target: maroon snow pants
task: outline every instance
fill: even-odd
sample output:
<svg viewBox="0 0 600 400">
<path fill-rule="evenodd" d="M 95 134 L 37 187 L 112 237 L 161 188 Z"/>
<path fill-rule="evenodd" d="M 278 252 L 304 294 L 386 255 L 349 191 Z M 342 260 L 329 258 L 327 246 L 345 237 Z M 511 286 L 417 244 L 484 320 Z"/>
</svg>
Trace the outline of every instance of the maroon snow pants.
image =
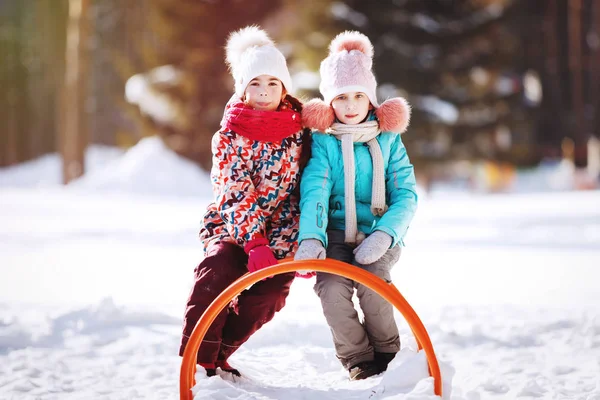
<svg viewBox="0 0 600 400">
<path fill-rule="evenodd" d="M 238 297 L 236 312 L 230 307 L 224 309 L 212 323 L 202 342 L 197 355 L 197 363 L 213 363 L 219 360 L 226 360 L 263 325 L 271 320 L 276 312 L 283 308 L 295 273 L 285 273 L 256 283 L 249 289 L 242 292 Z M 195 269 L 195 281 L 188 300 L 185 312 L 182 338 L 179 354 L 182 356 L 193 329 L 203 313 L 217 296 L 232 283 L 247 272 L 247 256 L 241 247 L 228 243 L 220 243 L 210 247 L 204 259 Z"/>
</svg>

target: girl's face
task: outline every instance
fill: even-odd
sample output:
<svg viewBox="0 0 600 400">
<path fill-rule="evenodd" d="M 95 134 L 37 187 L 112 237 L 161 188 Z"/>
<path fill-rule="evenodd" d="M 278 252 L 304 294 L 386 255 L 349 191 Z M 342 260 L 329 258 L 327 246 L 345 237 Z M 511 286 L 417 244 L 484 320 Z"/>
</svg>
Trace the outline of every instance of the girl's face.
<svg viewBox="0 0 600 400">
<path fill-rule="evenodd" d="M 345 124 L 353 125 L 361 123 L 366 117 L 369 111 L 372 107 L 366 94 L 362 92 L 351 92 L 347 93 L 341 94 L 334 98 L 331 104 L 337 118 L 341 122 Z"/>
<path fill-rule="evenodd" d="M 244 93 L 244 102 L 249 106 L 257 110 L 264 111 L 275 111 L 279 106 L 285 95 L 285 90 L 281 81 L 273 76 L 267 75 L 260 75 L 250 81 Z"/>
</svg>

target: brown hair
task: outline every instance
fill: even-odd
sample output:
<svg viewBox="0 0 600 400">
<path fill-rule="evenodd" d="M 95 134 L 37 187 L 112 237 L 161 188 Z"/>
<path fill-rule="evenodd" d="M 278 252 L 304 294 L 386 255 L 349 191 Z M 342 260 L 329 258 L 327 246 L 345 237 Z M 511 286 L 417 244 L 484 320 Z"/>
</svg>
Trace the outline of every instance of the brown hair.
<svg viewBox="0 0 600 400">
<path fill-rule="evenodd" d="M 301 112 L 303 107 L 303 103 L 298 99 L 289 94 L 286 94 L 280 104 L 278 110 L 287 108 L 292 109 L 292 110 L 297 112 Z"/>
</svg>

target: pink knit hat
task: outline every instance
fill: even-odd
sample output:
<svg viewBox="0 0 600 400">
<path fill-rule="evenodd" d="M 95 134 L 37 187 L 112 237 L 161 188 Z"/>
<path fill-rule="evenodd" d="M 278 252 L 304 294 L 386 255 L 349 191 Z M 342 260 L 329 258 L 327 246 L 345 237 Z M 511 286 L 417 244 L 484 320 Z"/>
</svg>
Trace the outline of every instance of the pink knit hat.
<svg viewBox="0 0 600 400">
<path fill-rule="evenodd" d="M 325 132 L 335 121 L 335 114 L 330 102 L 340 94 L 350 92 L 365 92 L 375 109 L 374 113 L 378 120 L 381 131 L 388 131 L 400 133 L 405 132 L 409 124 L 411 111 L 410 106 L 404 98 L 399 97 L 387 99 L 379 106 L 376 96 L 376 80 L 371 70 L 372 66 L 373 47 L 367 36 L 355 31 L 347 31 L 336 36 L 330 45 L 330 54 L 321 64 L 320 72 L 321 76 L 320 90 L 325 100 L 313 99 L 304 104 L 302 111 L 302 121 L 304 126 Z"/>
<path fill-rule="evenodd" d="M 378 107 L 376 92 L 377 82 L 371 70 L 373 62 L 373 47 L 369 39 L 362 33 L 354 31 L 345 31 L 334 38 L 331 43 L 329 56 L 323 60 L 320 67 L 321 83 L 319 88 L 326 104 L 330 104 L 335 97 L 341 94 L 351 92 L 364 92 L 374 107 Z"/>
</svg>

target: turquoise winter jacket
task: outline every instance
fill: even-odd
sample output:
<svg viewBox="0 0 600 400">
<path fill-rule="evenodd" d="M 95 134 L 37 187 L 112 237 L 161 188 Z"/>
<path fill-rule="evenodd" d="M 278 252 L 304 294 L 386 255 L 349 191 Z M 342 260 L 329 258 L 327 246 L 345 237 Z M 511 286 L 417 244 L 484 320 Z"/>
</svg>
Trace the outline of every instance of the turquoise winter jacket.
<svg viewBox="0 0 600 400">
<path fill-rule="evenodd" d="M 367 143 L 354 143 L 355 169 L 355 189 L 358 229 L 368 235 L 378 229 L 388 234 L 393 238 L 392 247 L 399 243 L 404 244 L 403 240 L 417 207 L 416 185 L 413 166 L 410 162 L 399 133 L 382 132 L 377 138 L 383 152 L 386 186 L 386 203 L 389 208 L 383 216 L 374 216 L 370 211 L 373 173 L 372 160 Z M 305 239 L 318 239 L 327 247 L 326 229 L 345 229 L 344 171 L 341 141 L 330 135 L 315 131 L 312 136 L 312 155 L 301 177 L 300 226 L 299 242 Z"/>
</svg>

